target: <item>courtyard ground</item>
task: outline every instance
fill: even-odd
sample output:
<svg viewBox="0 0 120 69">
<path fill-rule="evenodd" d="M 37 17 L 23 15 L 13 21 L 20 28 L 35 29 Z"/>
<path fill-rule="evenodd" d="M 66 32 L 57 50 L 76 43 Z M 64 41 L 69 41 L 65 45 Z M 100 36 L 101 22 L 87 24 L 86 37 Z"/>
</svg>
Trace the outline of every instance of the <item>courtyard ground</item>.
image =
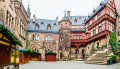
<svg viewBox="0 0 120 69">
<path fill-rule="evenodd" d="M 107 66 L 108 65 L 102 65 L 88 64 L 84 64 L 84 61 L 64 61 L 50 62 L 46 62 L 42 61 L 40 62 L 34 61 L 30 61 L 29 63 L 22 65 L 20 65 L 20 69 L 120 69 L 120 63 L 115 64 Z"/>
</svg>

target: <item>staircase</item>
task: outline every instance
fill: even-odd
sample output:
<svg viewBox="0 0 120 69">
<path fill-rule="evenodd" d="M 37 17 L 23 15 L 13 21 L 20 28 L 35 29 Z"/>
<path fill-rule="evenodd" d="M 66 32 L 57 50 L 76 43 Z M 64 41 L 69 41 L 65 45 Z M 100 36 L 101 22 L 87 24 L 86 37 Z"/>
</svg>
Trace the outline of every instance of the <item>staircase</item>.
<svg viewBox="0 0 120 69">
<path fill-rule="evenodd" d="M 103 64 L 101 65 L 107 64 L 106 57 L 106 53 L 97 53 L 96 55 L 92 57 L 85 61 L 85 63 L 90 64 Z"/>
</svg>

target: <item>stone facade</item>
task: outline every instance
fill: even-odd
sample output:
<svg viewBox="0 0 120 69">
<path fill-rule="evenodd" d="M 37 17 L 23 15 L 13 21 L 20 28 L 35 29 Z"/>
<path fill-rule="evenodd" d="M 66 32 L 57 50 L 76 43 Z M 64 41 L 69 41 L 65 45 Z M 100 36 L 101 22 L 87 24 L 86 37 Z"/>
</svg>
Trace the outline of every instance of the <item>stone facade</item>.
<svg viewBox="0 0 120 69">
<path fill-rule="evenodd" d="M 59 59 L 59 49 L 58 51 L 59 47 L 59 34 L 49 33 L 45 33 L 33 32 L 29 32 L 28 35 L 29 33 L 28 38 L 30 41 L 30 46 L 32 47 L 32 51 L 35 51 L 36 49 L 36 51 L 41 53 L 42 57 L 42 60 L 46 59 L 45 58 L 45 52 L 50 51 L 57 53 L 57 59 Z M 37 38 L 35 37 L 36 40 L 33 39 L 33 35 L 37 35 L 38 37 Z"/>
<path fill-rule="evenodd" d="M 26 33 L 27 27 L 30 22 L 30 12 L 27 12 L 24 7 L 21 1 L 22 0 L 18 1 L 17 0 L 15 1 L 16 15 L 16 26 L 15 24 L 16 30 L 15 31 L 17 36 L 18 36 L 19 39 L 23 46 L 22 47 L 24 50 L 26 46 Z"/>
</svg>

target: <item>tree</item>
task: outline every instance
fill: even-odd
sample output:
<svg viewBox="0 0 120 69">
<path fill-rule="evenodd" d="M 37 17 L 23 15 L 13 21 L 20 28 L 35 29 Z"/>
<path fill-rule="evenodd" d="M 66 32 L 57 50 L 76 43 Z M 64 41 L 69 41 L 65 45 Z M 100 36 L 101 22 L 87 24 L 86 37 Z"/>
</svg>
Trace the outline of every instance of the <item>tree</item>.
<svg viewBox="0 0 120 69">
<path fill-rule="evenodd" d="M 91 54 L 95 52 L 94 44 L 92 44 L 92 48 L 90 52 Z"/>
<path fill-rule="evenodd" d="M 28 40 L 28 32 L 26 32 L 26 49 L 29 49 L 30 40 Z"/>
<path fill-rule="evenodd" d="M 117 39 L 116 34 L 115 32 L 111 32 L 109 41 L 109 45 L 110 45 L 115 55 L 120 55 L 120 48 L 117 43 Z"/>
</svg>

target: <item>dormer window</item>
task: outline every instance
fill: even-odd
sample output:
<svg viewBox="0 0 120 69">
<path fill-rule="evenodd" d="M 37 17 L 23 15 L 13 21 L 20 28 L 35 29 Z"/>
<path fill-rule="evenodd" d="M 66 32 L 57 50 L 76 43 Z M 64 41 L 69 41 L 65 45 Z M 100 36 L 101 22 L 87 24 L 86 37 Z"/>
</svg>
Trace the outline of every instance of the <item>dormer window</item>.
<svg viewBox="0 0 120 69">
<path fill-rule="evenodd" d="M 49 23 L 47 26 L 47 30 L 51 30 L 51 25 Z"/>
<path fill-rule="evenodd" d="M 77 19 L 76 19 L 73 21 L 77 23 Z"/>
<path fill-rule="evenodd" d="M 81 19 L 81 17 L 78 18 Z"/>
<path fill-rule="evenodd" d="M 42 25 L 45 23 L 41 22 L 41 26 Z"/>
<path fill-rule="evenodd" d="M 39 24 L 37 22 L 35 25 L 35 29 L 38 30 L 39 28 Z"/>
</svg>

